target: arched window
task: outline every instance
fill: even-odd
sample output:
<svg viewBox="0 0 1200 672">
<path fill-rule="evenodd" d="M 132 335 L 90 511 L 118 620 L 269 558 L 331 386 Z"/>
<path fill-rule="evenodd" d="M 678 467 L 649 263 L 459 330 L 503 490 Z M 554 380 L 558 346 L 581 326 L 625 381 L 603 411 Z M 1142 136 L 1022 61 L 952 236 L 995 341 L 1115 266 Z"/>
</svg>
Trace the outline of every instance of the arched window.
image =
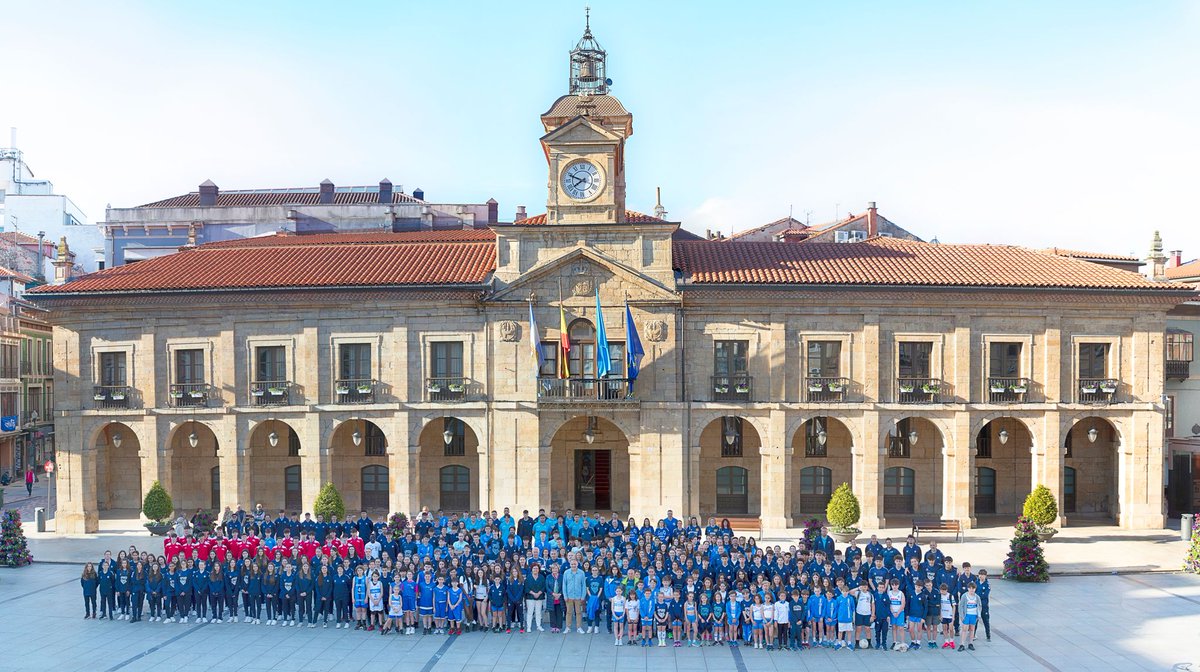
<svg viewBox="0 0 1200 672">
<path fill-rule="evenodd" d="M 440 481 L 440 508 L 446 511 L 463 512 L 470 509 L 470 471 L 467 467 L 459 465 L 449 465 L 440 469 L 439 477 Z"/>
<path fill-rule="evenodd" d="M 210 473 L 211 479 L 211 508 L 218 513 L 221 509 L 220 505 L 221 501 L 220 468 L 218 466 L 212 468 Z"/>
<path fill-rule="evenodd" d="M 443 434 L 441 435 L 444 446 L 444 456 L 465 456 L 465 423 L 460 419 L 452 417 L 445 417 L 443 421 Z M 448 431 L 451 439 L 447 444 L 444 440 Z"/>
<path fill-rule="evenodd" d="M 975 514 L 996 514 L 996 470 L 988 467 L 977 467 L 976 474 Z"/>
<path fill-rule="evenodd" d="M 288 466 L 284 470 L 284 476 L 285 498 L 284 507 L 287 511 L 294 512 L 298 512 L 303 508 L 302 501 L 301 474 L 301 469 L 299 465 Z"/>
<path fill-rule="evenodd" d="M 817 466 L 803 468 L 800 473 L 800 510 L 804 512 L 824 512 L 832 495 L 832 472 L 829 468 Z"/>
<path fill-rule="evenodd" d="M 389 498 L 388 467 L 380 465 L 368 465 L 362 469 L 361 488 L 361 508 L 365 510 L 388 510 Z"/>
<path fill-rule="evenodd" d="M 716 512 L 720 514 L 748 514 L 748 470 L 741 467 L 731 466 L 721 468 L 716 471 Z"/>
<path fill-rule="evenodd" d="M 1064 474 L 1063 505 L 1063 511 L 1066 513 L 1076 513 L 1076 490 L 1077 472 L 1075 468 L 1071 467 L 1065 467 Z"/>
<path fill-rule="evenodd" d="M 915 509 L 915 473 L 912 469 L 904 467 L 890 467 L 885 472 L 884 495 L 884 514 L 912 514 Z"/>
<path fill-rule="evenodd" d="M 569 372 L 572 377 L 596 378 L 596 332 L 592 322 L 581 318 L 572 322 L 568 328 L 568 332 L 570 344 L 569 359 Z"/>
</svg>

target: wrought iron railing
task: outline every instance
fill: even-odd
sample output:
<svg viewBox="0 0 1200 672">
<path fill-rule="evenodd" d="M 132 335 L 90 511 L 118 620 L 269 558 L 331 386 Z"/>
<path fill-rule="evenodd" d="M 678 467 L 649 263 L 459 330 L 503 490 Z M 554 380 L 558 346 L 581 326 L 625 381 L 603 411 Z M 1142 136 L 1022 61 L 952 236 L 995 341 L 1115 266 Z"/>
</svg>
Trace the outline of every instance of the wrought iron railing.
<svg viewBox="0 0 1200 672">
<path fill-rule="evenodd" d="M 945 382 L 937 379 L 924 377 L 920 378 L 906 377 L 898 377 L 897 382 L 897 402 L 903 404 L 923 404 L 940 403 L 946 392 Z"/>
<path fill-rule="evenodd" d="M 1108 378 L 1079 378 L 1076 386 L 1078 403 L 1085 404 L 1108 404 L 1114 401 L 1119 385 L 1119 380 Z"/>
<path fill-rule="evenodd" d="M 806 398 L 807 402 L 816 403 L 842 402 L 846 400 L 849 383 L 849 379 L 844 377 L 809 377 L 805 382 Z"/>
<path fill-rule="evenodd" d="M 122 409 L 131 407 L 131 390 L 128 386 L 122 385 L 118 386 L 114 385 L 102 385 L 98 386 L 94 386 L 93 397 L 93 408 L 100 409 Z"/>
<path fill-rule="evenodd" d="M 753 380 L 751 376 L 745 373 L 736 373 L 734 374 L 712 376 L 713 401 L 749 401 L 752 396 L 752 386 Z"/>
<path fill-rule="evenodd" d="M 1185 380 L 1190 377 L 1190 369 L 1191 361 L 1172 360 L 1169 358 L 1166 362 L 1166 379 Z"/>
<path fill-rule="evenodd" d="M 169 389 L 169 405 L 173 407 L 207 407 L 209 403 L 211 392 L 209 384 L 205 383 L 188 383 L 184 384 L 172 384 Z"/>
<path fill-rule="evenodd" d="M 334 403 L 341 404 L 368 404 L 375 403 L 377 383 L 374 379 L 337 379 L 334 386 Z"/>
<path fill-rule="evenodd" d="M 561 379 L 554 377 L 539 377 L 538 382 L 538 397 L 540 401 L 580 401 L 585 400 L 608 401 L 624 401 L 632 398 L 632 392 L 629 385 L 629 379 L 622 377 L 589 378 L 579 377 Z"/>
<path fill-rule="evenodd" d="M 989 377 L 987 381 L 988 387 L 988 399 L 991 404 L 1002 404 L 1025 403 L 1029 398 L 1030 380 L 1026 378 L 1004 377 Z"/>
<path fill-rule="evenodd" d="M 250 406 L 273 406 L 290 405 L 292 381 L 283 380 L 252 381 L 249 388 L 250 400 Z"/>
</svg>

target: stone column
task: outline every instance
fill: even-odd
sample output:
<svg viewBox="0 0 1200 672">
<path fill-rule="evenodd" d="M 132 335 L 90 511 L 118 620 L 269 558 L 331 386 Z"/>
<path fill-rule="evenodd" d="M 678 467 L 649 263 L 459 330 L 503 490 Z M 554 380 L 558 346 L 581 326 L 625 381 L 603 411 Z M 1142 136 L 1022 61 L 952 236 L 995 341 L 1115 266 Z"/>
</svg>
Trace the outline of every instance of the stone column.
<svg viewBox="0 0 1200 672">
<path fill-rule="evenodd" d="M 971 432 L 970 414 L 966 412 L 955 413 L 953 424 L 953 437 L 944 437 L 943 455 L 944 453 L 943 472 L 944 487 L 943 518 L 961 520 L 964 528 L 968 529 L 976 525 L 973 508 L 975 487 L 974 478 L 974 448 Z"/>
<path fill-rule="evenodd" d="M 1041 422 L 1041 438 L 1034 437 L 1034 463 L 1032 488 L 1041 483 L 1053 493 L 1059 509 L 1059 517 L 1055 524 L 1061 527 L 1067 526 L 1068 520 L 1063 510 L 1063 494 L 1064 488 L 1063 477 L 1065 462 L 1065 435 L 1062 428 L 1060 414 L 1056 411 L 1046 411 Z"/>
<path fill-rule="evenodd" d="M 684 448 L 682 434 L 674 431 L 659 431 L 651 435 L 642 434 L 638 437 L 647 436 L 653 441 L 659 442 L 657 448 L 662 457 L 660 478 L 661 486 L 659 509 L 663 511 L 664 516 L 667 509 L 673 510 L 678 518 L 683 516 L 687 506 L 684 480 L 686 476 L 685 465 L 687 459 Z"/>
<path fill-rule="evenodd" d="M 141 470 L 141 491 L 143 499 L 149 491 L 156 479 L 165 484 L 161 477 L 160 464 L 160 454 L 157 448 L 160 441 L 160 436 L 166 436 L 160 433 L 160 425 L 155 416 L 146 416 L 140 427 L 137 428 L 137 436 L 139 443 L 139 462 Z M 142 501 L 130 506 L 141 507 Z"/>
<path fill-rule="evenodd" d="M 789 478 L 785 470 L 786 460 L 783 438 L 786 434 L 786 414 L 783 410 L 772 411 L 768 419 L 768 429 L 759 450 L 760 454 L 760 516 L 764 529 L 784 529 L 788 527 L 787 487 Z"/>
<path fill-rule="evenodd" d="M 321 420 L 319 414 L 310 414 L 301 419 L 285 419 L 298 435 L 300 443 L 301 488 L 304 499 L 300 509 L 311 511 L 322 486 L 333 478 L 328 446 L 322 441 Z M 287 435 L 280 435 L 280 443 L 287 440 Z"/>
<path fill-rule="evenodd" d="M 1118 466 L 1119 524 L 1124 529 L 1162 529 L 1165 525 L 1163 486 L 1163 415 L 1159 410 L 1135 413 L 1121 428 L 1122 443 L 1117 449 Z"/>
<path fill-rule="evenodd" d="M 524 465 L 537 465 L 537 471 L 536 488 L 523 489 L 531 496 L 532 501 L 536 502 L 536 506 L 530 507 L 531 515 L 535 514 L 535 509 L 540 508 L 550 511 L 553 507 L 551 494 L 552 480 L 551 470 L 552 446 L 548 443 L 535 448 L 522 448 L 520 463 Z"/>
<path fill-rule="evenodd" d="M 389 491 L 389 511 L 400 512 L 410 517 L 419 511 L 419 507 L 414 508 L 410 496 L 410 462 L 411 448 L 409 444 L 410 434 L 408 423 L 408 414 L 404 412 L 397 412 L 391 415 L 372 419 L 385 434 L 387 441 L 387 452 Z"/>
<path fill-rule="evenodd" d="M 859 527 L 864 530 L 877 530 L 885 526 L 883 511 L 883 458 L 882 433 L 879 415 L 874 412 L 866 412 L 860 421 L 860 440 L 856 441 L 852 450 L 853 460 L 852 489 L 860 501 L 861 515 Z"/>
<path fill-rule="evenodd" d="M 94 443 L 87 441 L 81 417 L 76 414 L 56 419 L 55 428 L 56 437 L 55 530 L 58 535 L 91 533 L 98 532 L 98 512 L 96 486 L 96 451 Z"/>
<path fill-rule="evenodd" d="M 246 472 L 246 447 L 236 424 L 236 416 L 228 416 L 205 423 L 213 432 L 218 442 L 217 456 L 220 473 L 221 507 L 229 506 L 236 510 L 236 506 L 240 504 L 248 510 L 253 511 L 253 504 L 250 500 L 249 478 Z M 186 426 L 182 431 L 191 431 Z"/>
</svg>

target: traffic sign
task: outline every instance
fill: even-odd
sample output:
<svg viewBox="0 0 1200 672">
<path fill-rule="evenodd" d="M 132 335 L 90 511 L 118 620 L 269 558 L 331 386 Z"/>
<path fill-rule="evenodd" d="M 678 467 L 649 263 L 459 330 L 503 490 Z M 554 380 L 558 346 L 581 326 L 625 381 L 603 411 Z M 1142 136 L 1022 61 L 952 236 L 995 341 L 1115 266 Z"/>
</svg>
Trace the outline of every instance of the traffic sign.
<svg viewBox="0 0 1200 672">
<path fill-rule="evenodd" d="M 47 474 L 53 473 L 55 469 L 55 464 L 52 460 L 47 460 L 44 465 L 44 469 Z"/>
</svg>

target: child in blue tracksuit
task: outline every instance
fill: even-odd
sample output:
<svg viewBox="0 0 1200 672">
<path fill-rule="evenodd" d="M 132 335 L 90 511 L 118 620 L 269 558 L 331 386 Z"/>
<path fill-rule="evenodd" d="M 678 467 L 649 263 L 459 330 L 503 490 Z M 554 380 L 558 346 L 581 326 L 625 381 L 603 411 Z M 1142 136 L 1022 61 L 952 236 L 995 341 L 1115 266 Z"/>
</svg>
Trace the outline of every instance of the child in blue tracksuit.
<svg viewBox="0 0 1200 672">
<path fill-rule="evenodd" d="M 197 614 L 197 623 L 207 623 L 208 613 L 209 581 L 208 577 L 209 573 L 205 561 L 198 561 L 192 577 L 192 588 L 193 600 Z"/>
<path fill-rule="evenodd" d="M 174 590 L 176 598 L 176 610 L 179 615 L 179 622 L 187 624 L 192 605 L 192 601 L 195 594 L 192 579 L 192 570 L 188 568 L 182 568 L 176 572 L 174 584 Z"/>
<path fill-rule="evenodd" d="M 132 571 L 130 579 L 131 583 L 130 589 L 131 611 L 130 622 L 138 622 L 142 620 L 143 609 L 145 600 L 147 574 L 145 567 L 139 561 Z"/>
<path fill-rule="evenodd" d="M 168 567 L 162 574 L 162 581 L 161 585 L 163 604 L 163 612 L 160 616 L 159 620 L 166 622 L 174 622 L 174 617 L 176 606 L 176 601 L 174 584 L 175 580 L 175 572 Z"/>
<path fill-rule="evenodd" d="M 116 584 L 116 596 L 119 613 L 118 619 L 128 620 L 130 616 L 130 596 L 132 584 L 132 571 L 126 560 L 121 560 L 115 572 Z"/>
<path fill-rule="evenodd" d="M 809 597 L 807 604 L 808 609 L 807 620 L 809 627 L 809 632 L 808 639 L 811 647 L 815 647 L 823 644 L 824 640 L 824 631 L 823 624 L 824 614 L 826 607 L 826 597 L 818 591 Z"/>
<path fill-rule="evenodd" d="M 99 581 L 96 571 L 92 563 L 86 563 L 80 579 L 85 605 L 85 619 L 91 618 L 95 619 L 97 596 Z"/>
<path fill-rule="evenodd" d="M 343 627 L 348 629 L 350 624 L 351 584 L 351 577 L 345 574 L 343 565 L 339 564 L 335 569 L 333 580 L 332 598 L 335 610 L 335 629 Z"/>
<path fill-rule="evenodd" d="M 145 589 L 148 596 L 150 617 L 148 618 L 151 622 L 161 620 L 162 613 L 161 610 L 163 602 L 162 594 L 163 578 L 161 571 L 157 565 L 152 565 L 149 573 L 146 578 Z"/>
<path fill-rule="evenodd" d="M 260 599 L 262 591 L 262 584 L 261 577 L 257 565 L 248 565 L 242 583 L 242 597 L 245 614 L 255 624 L 260 624 Z"/>
<path fill-rule="evenodd" d="M 280 577 L 279 582 L 280 612 L 285 626 L 291 626 L 296 624 L 295 620 L 297 587 L 297 578 L 290 566 Z"/>
<path fill-rule="evenodd" d="M 105 560 L 102 564 L 97 574 L 98 584 L 98 589 L 100 597 L 100 619 L 113 619 L 115 608 L 115 574 L 109 562 Z"/>
</svg>

